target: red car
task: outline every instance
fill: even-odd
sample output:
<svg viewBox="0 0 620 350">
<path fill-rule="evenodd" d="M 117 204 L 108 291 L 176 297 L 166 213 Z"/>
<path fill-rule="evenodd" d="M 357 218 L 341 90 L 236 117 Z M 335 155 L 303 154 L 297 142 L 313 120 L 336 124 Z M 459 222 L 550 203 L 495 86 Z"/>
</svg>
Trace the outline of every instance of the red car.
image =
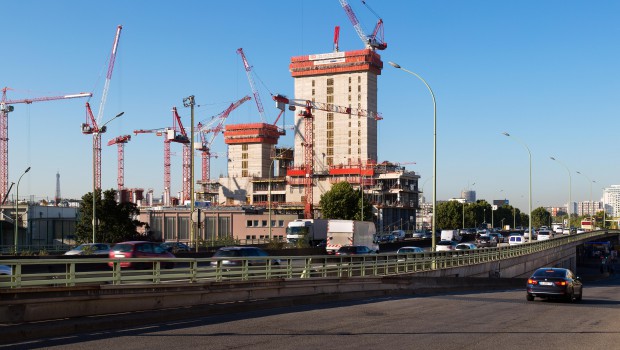
<svg viewBox="0 0 620 350">
<path fill-rule="evenodd" d="M 176 258 L 173 254 L 166 249 L 159 243 L 144 241 L 129 241 L 118 243 L 110 249 L 109 259 L 122 259 L 119 265 L 123 268 L 137 268 L 141 267 L 146 268 L 151 268 L 152 263 L 148 262 L 140 262 L 138 263 L 132 262 L 128 259 L 135 258 Z M 169 261 L 165 261 L 160 265 L 165 268 L 174 268 L 174 262 Z M 107 263 L 110 267 L 114 267 L 114 262 L 111 261 Z"/>
</svg>

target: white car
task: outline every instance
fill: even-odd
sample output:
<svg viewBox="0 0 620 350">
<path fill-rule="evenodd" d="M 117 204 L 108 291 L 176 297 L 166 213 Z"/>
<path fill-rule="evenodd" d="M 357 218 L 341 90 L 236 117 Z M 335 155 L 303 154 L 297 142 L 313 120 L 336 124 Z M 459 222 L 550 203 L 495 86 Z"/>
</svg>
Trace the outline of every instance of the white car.
<svg viewBox="0 0 620 350">
<path fill-rule="evenodd" d="M 86 243 L 78 246 L 64 253 L 64 255 L 102 255 L 108 257 L 110 250 L 110 245 L 103 243 Z"/>
<path fill-rule="evenodd" d="M 538 240 L 549 240 L 547 239 L 553 238 L 553 232 L 551 231 L 545 230 L 541 230 L 538 232 L 537 239 Z"/>
<path fill-rule="evenodd" d="M 455 248 L 458 243 L 458 242 L 451 240 L 442 240 L 436 243 L 436 251 L 450 251 L 455 250 Z"/>
<path fill-rule="evenodd" d="M 472 250 L 477 249 L 477 246 L 475 244 L 471 243 L 460 243 L 455 246 L 454 250 Z"/>
</svg>

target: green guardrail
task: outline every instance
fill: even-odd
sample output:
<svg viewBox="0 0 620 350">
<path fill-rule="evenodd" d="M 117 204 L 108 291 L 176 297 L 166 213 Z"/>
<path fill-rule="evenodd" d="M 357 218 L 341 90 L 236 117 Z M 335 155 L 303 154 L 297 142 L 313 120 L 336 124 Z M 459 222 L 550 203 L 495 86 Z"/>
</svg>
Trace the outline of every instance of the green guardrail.
<svg viewBox="0 0 620 350">
<path fill-rule="evenodd" d="M 10 275 L 0 275 L 0 288 L 51 287 L 68 287 L 81 285 L 124 284 L 193 283 L 203 281 L 223 281 L 265 279 L 291 279 L 327 277 L 384 276 L 426 271 L 491 262 L 530 254 L 580 241 L 584 241 L 607 234 L 607 231 L 595 231 L 576 235 L 572 235 L 517 245 L 458 251 L 429 252 L 409 254 L 383 254 L 340 256 L 323 255 L 319 256 L 283 256 L 236 258 L 179 258 L 157 259 L 138 258 L 124 259 L 95 258 L 79 259 L 17 259 L 1 260 L 0 265 L 10 266 L 11 271 Z M 124 266 L 127 262 L 133 265 L 131 269 Z"/>
</svg>

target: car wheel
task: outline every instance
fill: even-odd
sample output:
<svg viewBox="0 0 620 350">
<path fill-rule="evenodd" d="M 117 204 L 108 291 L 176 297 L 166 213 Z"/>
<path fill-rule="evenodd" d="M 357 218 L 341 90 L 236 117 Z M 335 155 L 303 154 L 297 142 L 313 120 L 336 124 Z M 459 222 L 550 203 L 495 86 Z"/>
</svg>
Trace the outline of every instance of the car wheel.
<svg viewBox="0 0 620 350">
<path fill-rule="evenodd" d="M 581 290 L 581 293 L 576 297 L 576 301 L 578 302 L 582 301 L 582 296 L 583 292 Z"/>
<path fill-rule="evenodd" d="M 534 301 L 535 297 L 533 295 L 527 294 L 526 297 L 527 301 Z"/>
</svg>

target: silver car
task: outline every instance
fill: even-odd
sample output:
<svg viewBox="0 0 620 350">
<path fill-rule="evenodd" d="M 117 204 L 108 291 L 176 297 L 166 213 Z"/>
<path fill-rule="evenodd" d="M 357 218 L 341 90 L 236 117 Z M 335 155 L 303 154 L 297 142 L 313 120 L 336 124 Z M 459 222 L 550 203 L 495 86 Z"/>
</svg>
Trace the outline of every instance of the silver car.
<svg viewBox="0 0 620 350">
<path fill-rule="evenodd" d="M 12 270 L 10 266 L 4 265 L 0 265 L 0 275 L 10 275 L 12 274 Z"/>
<path fill-rule="evenodd" d="M 64 255 L 102 255 L 107 257 L 110 251 L 110 245 L 103 243 L 86 243 L 78 246 L 64 253 Z"/>
</svg>

